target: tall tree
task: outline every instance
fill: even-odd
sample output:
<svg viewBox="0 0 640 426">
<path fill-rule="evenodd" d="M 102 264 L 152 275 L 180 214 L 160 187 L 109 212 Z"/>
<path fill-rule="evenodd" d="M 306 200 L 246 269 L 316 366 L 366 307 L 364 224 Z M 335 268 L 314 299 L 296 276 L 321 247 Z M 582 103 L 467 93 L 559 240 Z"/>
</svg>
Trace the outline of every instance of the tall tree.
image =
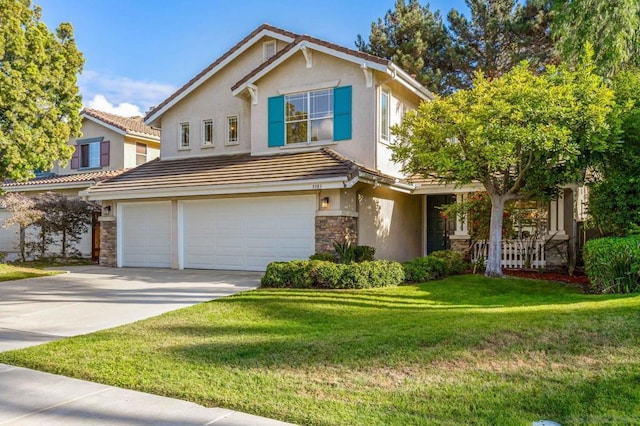
<svg viewBox="0 0 640 426">
<path fill-rule="evenodd" d="M 71 24 L 62 23 L 53 35 L 41 20 L 41 9 L 31 4 L 30 0 L 0 0 L 0 180 L 7 178 L 22 180 L 32 177 L 34 170 L 50 170 L 54 161 L 70 159 L 73 148 L 67 145 L 68 137 L 79 135 L 81 100 L 77 84 L 77 75 L 82 69 L 83 59 L 75 44 Z"/>
<path fill-rule="evenodd" d="M 532 74 L 529 63 L 524 62 L 501 77 L 490 79 L 477 72 L 471 89 L 458 91 L 447 97 L 436 97 L 435 101 L 422 103 L 417 111 L 411 111 L 406 114 L 401 126 L 395 129 L 399 141 L 393 146 L 394 160 L 402 163 L 407 174 L 438 178 L 444 182 L 462 185 L 477 181 L 482 183 L 491 200 L 490 237 L 486 276 L 502 276 L 501 261 L 502 226 L 505 204 L 511 200 L 551 197 L 557 194 L 559 186 L 577 180 L 581 175 L 592 152 L 606 149 L 608 131 L 607 120 L 613 106 L 613 93 L 593 71 L 593 66 L 584 65 L 574 72 L 553 67 L 541 75 Z"/>
<path fill-rule="evenodd" d="M 403 0 L 396 0 L 395 9 L 387 12 L 384 19 L 373 24 L 368 43 L 359 35 L 355 44 L 359 49 L 375 55 L 393 60 L 410 73 L 416 74 L 419 80 L 435 93 L 443 94 L 450 93 L 458 89 L 470 87 L 476 71 L 482 71 L 487 77 L 492 78 L 502 75 L 523 60 L 528 60 L 533 69 L 542 70 L 546 64 L 557 62 L 557 56 L 549 34 L 550 16 L 550 3 L 544 0 L 529 0 L 522 4 L 513 0 L 466 0 L 470 17 L 454 9 L 447 16 L 448 26 L 443 24 L 439 11 L 431 12 L 429 5 L 421 6 L 417 0 L 410 0 L 408 4 Z"/>
<path fill-rule="evenodd" d="M 379 19 L 371 24 L 371 31 L 368 42 L 359 34 L 355 42 L 357 49 L 379 57 L 390 59 L 409 73 L 415 75 L 417 80 L 436 93 L 446 91 L 451 84 L 447 79 L 451 74 L 450 63 L 447 59 L 447 52 L 450 42 L 439 11 L 431 12 L 429 5 L 421 6 L 418 0 L 411 0 L 407 3 L 403 0 L 396 0 L 394 10 L 388 10 L 383 19 Z"/>
<path fill-rule="evenodd" d="M 609 77 L 613 76 L 619 70 L 627 66 L 640 66 L 640 0 L 552 0 L 554 15 L 552 30 L 553 35 L 564 61 L 575 62 L 583 50 L 585 44 L 590 43 L 594 49 L 594 60 L 600 74 Z"/>
</svg>

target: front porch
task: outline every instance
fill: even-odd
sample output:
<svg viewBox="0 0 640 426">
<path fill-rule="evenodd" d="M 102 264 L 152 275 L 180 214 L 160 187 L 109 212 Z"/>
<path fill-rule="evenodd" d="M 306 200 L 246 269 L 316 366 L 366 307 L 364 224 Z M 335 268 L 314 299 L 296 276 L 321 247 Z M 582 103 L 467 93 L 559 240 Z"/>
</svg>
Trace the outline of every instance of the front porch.
<svg viewBox="0 0 640 426">
<path fill-rule="evenodd" d="M 576 198 L 576 188 L 565 188 L 556 200 L 543 204 L 529 203 L 524 207 L 536 212 L 535 223 L 521 219 L 522 215 L 512 225 L 502 242 L 502 267 L 506 269 L 545 269 L 565 268 L 575 257 L 576 249 L 575 245 L 577 230 L 577 216 L 574 212 L 574 202 Z M 488 242 L 474 231 L 474 223 L 465 216 L 456 215 L 450 218 L 442 212 L 443 206 L 453 203 L 465 203 L 478 194 L 477 187 L 472 190 L 456 190 L 446 193 L 436 193 L 432 192 L 424 194 L 423 238 L 423 253 L 426 255 L 438 250 L 451 249 L 463 253 L 470 262 L 482 262 L 488 256 Z"/>
</svg>

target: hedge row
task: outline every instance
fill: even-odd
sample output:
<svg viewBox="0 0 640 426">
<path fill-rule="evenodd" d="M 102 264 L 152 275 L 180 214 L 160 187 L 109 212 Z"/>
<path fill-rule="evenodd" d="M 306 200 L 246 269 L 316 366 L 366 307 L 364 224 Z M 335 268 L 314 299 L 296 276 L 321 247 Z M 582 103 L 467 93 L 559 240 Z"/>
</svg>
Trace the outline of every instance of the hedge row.
<svg viewBox="0 0 640 426">
<path fill-rule="evenodd" d="M 627 237 L 612 237 L 589 240 L 585 245 L 583 251 L 583 257 L 585 265 L 585 270 L 591 284 L 591 291 L 597 293 L 628 293 L 640 291 L 640 234 Z"/>
<path fill-rule="evenodd" d="M 296 260 L 288 262 L 273 262 L 269 264 L 261 282 L 263 287 L 286 288 L 310 288 L 333 289 L 357 289 L 378 287 L 395 286 L 404 282 L 404 272 L 400 263 L 389 261 L 368 261 L 360 263 L 338 264 L 329 261 L 315 260 Z"/>
<path fill-rule="evenodd" d="M 403 267 L 406 281 L 417 283 L 443 278 L 447 276 L 461 274 L 467 270 L 467 265 L 460 253 L 448 250 L 434 252 L 427 256 L 414 259 L 403 263 Z"/>
</svg>

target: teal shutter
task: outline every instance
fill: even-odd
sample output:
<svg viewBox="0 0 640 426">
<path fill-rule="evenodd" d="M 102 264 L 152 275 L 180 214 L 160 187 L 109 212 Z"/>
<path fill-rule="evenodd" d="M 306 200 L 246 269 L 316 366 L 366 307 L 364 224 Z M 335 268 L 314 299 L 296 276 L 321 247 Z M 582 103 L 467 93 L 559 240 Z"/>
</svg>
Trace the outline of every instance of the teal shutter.
<svg viewBox="0 0 640 426">
<path fill-rule="evenodd" d="M 284 113 L 285 115 L 284 106 L 284 96 L 268 97 L 268 146 L 271 147 L 284 146 L 285 142 L 285 126 Z"/>
<path fill-rule="evenodd" d="M 352 86 L 345 86 L 343 87 L 338 87 L 334 89 L 334 141 L 347 140 L 352 138 Z"/>
</svg>

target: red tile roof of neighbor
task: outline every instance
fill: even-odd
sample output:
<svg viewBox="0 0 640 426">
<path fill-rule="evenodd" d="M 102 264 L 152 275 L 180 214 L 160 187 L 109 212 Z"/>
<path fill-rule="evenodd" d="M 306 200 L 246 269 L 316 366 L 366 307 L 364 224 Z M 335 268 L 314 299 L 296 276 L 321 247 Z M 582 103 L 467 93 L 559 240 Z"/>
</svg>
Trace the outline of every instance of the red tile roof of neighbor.
<svg viewBox="0 0 640 426">
<path fill-rule="evenodd" d="M 160 136 L 160 131 L 144 124 L 143 116 L 125 117 L 93 109 L 86 108 L 80 113 L 83 113 L 115 127 L 129 133 L 153 136 L 159 138 Z"/>
<path fill-rule="evenodd" d="M 349 179 L 356 177 L 361 171 L 384 180 L 395 181 L 394 178 L 363 167 L 343 157 L 331 150 L 326 148 L 317 151 L 274 155 L 252 156 L 248 154 L 224 155 L 166 160 L 157 159 L 130 170 L 118 176 L 98 184 L 89 189 L 89 194 L 97 194 L 101 192 L 147 190 L 145 189 L 169 189 L 236 184 L 253 184 L 289 182 L 308 180 L 338 178 L 343 177 Z"/>
<path fill-rule="evenodd" d="M 8 188 L 14 188 L 18 187 L 23 188 L 29 188 L 29 189 L 43 185 L 52 185 L 78 183 L 84 183 L 99 182 L 120 175 L 126 170 L 124 168 L 119 170 L 105 171 L 99 171 L 66 175 L 49 174 L 41 177 L 37 177 L 28 181 L 20 182 L 9 181 L 4 183 L 1 187 Z"/>
</svg>

